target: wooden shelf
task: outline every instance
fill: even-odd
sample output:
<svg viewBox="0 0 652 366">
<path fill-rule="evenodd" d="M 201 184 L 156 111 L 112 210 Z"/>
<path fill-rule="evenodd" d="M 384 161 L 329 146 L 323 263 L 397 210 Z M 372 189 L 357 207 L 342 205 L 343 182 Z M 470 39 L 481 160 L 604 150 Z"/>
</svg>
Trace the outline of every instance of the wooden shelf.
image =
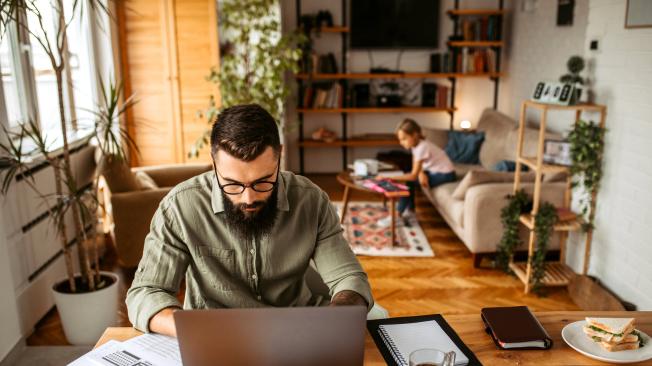
<svg viewBox="0 0 652 366">
<path fill-rule="evenodd" d="M 367 147 L 386 146 L 390 146 L 399 145 L 398 140 L 394 139 L 350 139 L 345 141 L 341 140 L 337 140 L 332 142 L 321 141 L 317 140 L 304 140 L 303 142 L 299 142 L 299 146 L 307 148 L 322 147 L 341 147 L 345 146 L 350 147 Z"/>
<path fill-rule="evenodd" d="M 416 73 L 410 72 L 408 73 L 389 73 L 385 74 L 381 73 L 345 73 L 323 74 L 313 74 L 301 73 L 296 75 L 296 79 L 306 80 L 304 79 L 321 80 L 352 79 L 388 79 L 429 78 L 455 78 L 478 77 L 487 77 L 494 78 L 503 76 L 503 74 L 498 72 L 490 73 Z"/>
<path fill-rule="evenodd" d="M 326 27 L 316 28 L 311 30 L 312 33 L 348 33 L 350 30 L 350 28 L 345 26 L 333 26 L 331 27 Z"/>
<path fill-rule="evenodd" d="M 568 172 L 569 168 L 565 166 L 549 164 L 542 164 L 541 171 L 542 174 L 549 173 Z M 518 160 L 523 164 L 527 166 L 532 170 L 536 172 L 538 169 L 537 158 L 533 157 L 519 157 Z"/>
<path fill-rule="evenodd" d="M 589 104 L 564 105 L 549 104 L 545 103 L 537 102 L 528 100 L 524 102 L 527 106 L 540 109 L 551 110 L 561 110 L 584 111 L 594 111 L 598 112 L 606 110 L 606 106 L 603 105 Z"/>
<path fill-rule="evenodd" d="M 559 286 L 567 286 L 571 278 L 575 275 L 572 269 L 563 263 L 555 262 L 546 262 L 544 276 L 541 282 L 544 286 L 552 287 Z M 527 284 L 527 279 L 526 275 L 527 271 L 527 262 L 513 262 L 509 264 L 510 268 L 523 283 Z"/>
<path fill-rule="evenodd" d="M 503 42 L 501 41 L 451 41 L 447 44 L 452 47 L 501 47 L 503 46 Z"/>
<path fill-rule="evenodd" d="M 507 12 L 505 10 L 497 9 L 454 9 L 449 11 L 448 9 L 447 14 L 451 16 L 463 16 L 484 15 L 503 15 Z"/>
<path fill-rule="evenodd" d="M 423 107 L 413 107 L 407 106 L 405 107 L 389 107 L 385 108 L 379 107 L 374 107 L 356 108 L 352 107 L 346 108 L 322 108 L 312 109 L 301 108 L 297 109 L 297 112 L 302 113 L 405 113 L 414 112 L 418 113 L 431 112 L 454 112 L 456 108 Z"/>
<path fill-rule="evenodd" d="M 558 232 L 561 231 L 577 231 L 581 229 L 582 221 L 579 217 L 575 219 L 557 223 L 553 226 L 553 230 Z M 530 230 L 534 230 L 534 226 L 535 222 L 534 218 L 531 214 L 527 213 L 525 214 L 521 214 L 519 218 L 520 222 Z"/>
</svg>

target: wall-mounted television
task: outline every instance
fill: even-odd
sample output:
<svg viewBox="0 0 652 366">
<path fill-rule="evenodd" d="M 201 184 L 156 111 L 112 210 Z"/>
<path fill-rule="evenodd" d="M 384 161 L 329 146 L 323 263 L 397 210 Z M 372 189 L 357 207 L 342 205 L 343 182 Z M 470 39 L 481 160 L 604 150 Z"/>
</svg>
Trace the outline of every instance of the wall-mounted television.
<svg viewBox="0 0 652 366">
<path fill-rule="evenodd" d="M 358 49 L 391 49 L 395 48 L 430 49 L 438 47 L 439 25 L 440 21 L 439 16 L 440 0 L 351 0 L 351 31 L 350 36 L 351 48 Z"/>
</svg>

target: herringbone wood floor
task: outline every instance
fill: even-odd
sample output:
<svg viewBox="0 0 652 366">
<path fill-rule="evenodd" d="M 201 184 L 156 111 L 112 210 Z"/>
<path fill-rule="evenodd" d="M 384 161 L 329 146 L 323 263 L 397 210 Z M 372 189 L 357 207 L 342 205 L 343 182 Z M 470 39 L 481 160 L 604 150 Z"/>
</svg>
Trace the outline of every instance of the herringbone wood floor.
<svg viewBox="0 0 652 366">
<path fill-rule="evenodd" d="M 479 313 L 481 307 L 525 305 L 536 311 L 555 310 L 579 310 L 564 288 L 550 289 L 545 297 L 523 294 L 523 286 L 520 281 L 499 271 L 491 269 L 474 269 L 470 252 L 451 230 L 424 196 L 420 194 L 417 197 L 417 217 L 436 255 L 434 258 L 409 258 L 359 257 L 360 262 L 368 274 L 375 300 L 389 311 L 391 316 L 403 316 L 438 313 L 449 314 L 460 314 Z M 28 345 L 67 345 L 56 309 L 52 309 L 37 326 L 34 333 L 27 339 Z M 124 304 L 124 296 L 133 276 L 132 272 L 117 268 L 114 254 L 110 250 L 103 266 L 107 269 L 117 271 L 121 276 L 120 303 L 119 316 L 120 326 L 130 326 L 126 316 L 126 308 Z M 333 201 L 342 200 L 342 189 L 337 182 L 334 175 L 311 175 L 310 178 L 325 190 Z M 377 196 L 354 191 L 352 200 L 377 200 Z"/>
</svg>

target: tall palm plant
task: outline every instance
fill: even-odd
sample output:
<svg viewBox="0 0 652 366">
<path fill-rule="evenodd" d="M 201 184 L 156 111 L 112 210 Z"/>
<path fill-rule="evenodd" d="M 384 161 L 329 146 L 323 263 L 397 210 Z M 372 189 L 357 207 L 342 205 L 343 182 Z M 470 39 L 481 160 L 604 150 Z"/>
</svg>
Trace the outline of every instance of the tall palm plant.
<svg viewBox="0 0 652 366">
<path fill-rule="evenodd" d="M 2 179 L 2 193 L 5 194 L 17 176 L 22 176 L 30 188 L 44 201 L 57 230 L 66 265 L 68 291 L 74 293 L 93 291 L 106 286 L 100 280 L 96 246 L 89 243 L 86 227 L 95 221 L 97 205 L 96 189 L 86 190 L 80 187 L 73 174 L 70 156 L 69 127 L 72 123 L 66 116 L 64 104 L 64 87 L 67 64 L 65 60 L 68 52 L 66 42 L 68 29 L 75 18 L 87 11 L 93 16 L 108 14 L 108 9 L 102 0 L 71 0 L 70 14 L 65 14 L 63 0 L 50 0 L 54 20 L 54 31 L 46 28 L 43 12 L 35 0 L 0 0 L 0 17 L 1 37 L 5 36 L 7 27 L 15 25 L 19 31 L 29 34 L 46 55 L 54 72 L 56 83 L 60 126 L 63 142 L 61 157 L 52 153 L 50 142 L 33 120 L 22 122 L 17 132 L 4 129 L 7 139 L 0 141 L 0 175 Z M 102 97 L 93 113 L 94 117 L 92 132 L 85 139 L 96 139 L 101 153 L 122 159 L 126 158 L 125 146 L 134 143 L 120 123 L 120 116 L 135 102 L 131 97 L 123 101 L 123 90 L 120 84 L 111 82 L 106 90 L 102 82 Z M 30 156 L 39 155 L 49 163 L 54 172 L 55 194 L 45 195 L 39 192 L 30 171 Z M 75 277 L 72 254 L 67 245 L 68 241 L 66 217 L 70 212 L 72 216 L 81 276 Z M 38 29 L 34 30 L 27 26 L 24 13 L 36 18 Z M 25 148 L 27 140 L 35 147 L 29 149 Z"/>
</svg>

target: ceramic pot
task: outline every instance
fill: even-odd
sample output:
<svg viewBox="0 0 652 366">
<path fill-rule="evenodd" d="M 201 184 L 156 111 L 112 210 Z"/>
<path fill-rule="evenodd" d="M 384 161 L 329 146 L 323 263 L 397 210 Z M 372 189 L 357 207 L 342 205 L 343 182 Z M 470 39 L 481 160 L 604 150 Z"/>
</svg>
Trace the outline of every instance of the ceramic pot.
<svg viewBox="0 0 652 366">
<path fill-rule="evenodd" d="M 67 284 L 67 278 L 57 283 L 51 288 L 61 320 L 66 338 L 72 345 L 92 345 L 96 343 L 107 327 L 116 325 L 118 310 L 118 290 L 119 278 L 114 273 L 101 271 L 101 277 L 105 280 L 111 282 L 108 286 L 96 291 L 84 293 L 69 293 L 59 290 Z"/>
</svg>

